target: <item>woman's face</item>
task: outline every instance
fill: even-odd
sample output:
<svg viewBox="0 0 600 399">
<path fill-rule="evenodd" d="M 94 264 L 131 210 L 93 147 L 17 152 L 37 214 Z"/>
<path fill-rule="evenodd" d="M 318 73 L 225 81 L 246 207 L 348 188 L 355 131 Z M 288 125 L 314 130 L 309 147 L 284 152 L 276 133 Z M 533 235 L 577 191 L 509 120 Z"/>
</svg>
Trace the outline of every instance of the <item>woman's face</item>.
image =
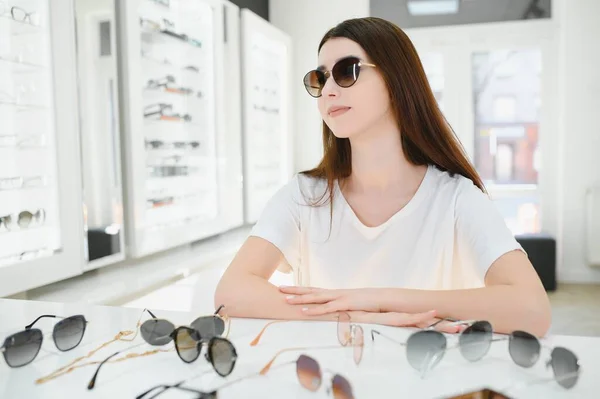
<svg viewBox="0 0 600 399">
<path fill-rule="evenodd" d="M 322 118 L 337 138 L 352 138 L 378 125 L 387 117 L 390 110 L 390 103 L 387 88 L 383 79 L 378 72 L 376 67 L 362 66 L 357 80 L 352 86 L 345 88 L 338 85 L 330 74 L 322 90 L 322 95 L 318 99 L 318 105 Z M 329 40 L 322 46 L 318 59 L 320 68 L 324 71 L 331 71 L 337 61 L 350 56 L 358 57 L 362 63 L 371 63 L 363 49 L 355 42 L 346 38 L 334 38 Z"/>
</svg>

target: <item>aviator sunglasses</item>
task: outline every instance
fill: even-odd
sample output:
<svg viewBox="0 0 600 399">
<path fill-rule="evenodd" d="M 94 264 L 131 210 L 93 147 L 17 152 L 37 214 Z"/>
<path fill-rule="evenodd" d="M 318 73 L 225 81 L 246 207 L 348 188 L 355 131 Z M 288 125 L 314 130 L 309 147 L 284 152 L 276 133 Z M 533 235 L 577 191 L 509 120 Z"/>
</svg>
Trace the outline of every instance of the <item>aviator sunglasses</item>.
<svg viewBox="0 0 600 399">
<path fill-rule="evenodd" d="M 344 88 L 348 88 L 355 84 L 359 76 L 361 68 L 365 66 L 370 67 L 376 67 L 376 65 L 369 63 L 362 62 L 358 57 L 350 56 L 342 59 L 335 63 L 331 71 L 324 71 L 322 67 L 320 67 L 315 70 L 309 71 L 304 77 L 304 84 L 307 91 L 311 96 L 316 98 L 322 96 L 322 90 L 324 87 L 329 76 L 332 76 L 337 85 Z"/>
</svg>

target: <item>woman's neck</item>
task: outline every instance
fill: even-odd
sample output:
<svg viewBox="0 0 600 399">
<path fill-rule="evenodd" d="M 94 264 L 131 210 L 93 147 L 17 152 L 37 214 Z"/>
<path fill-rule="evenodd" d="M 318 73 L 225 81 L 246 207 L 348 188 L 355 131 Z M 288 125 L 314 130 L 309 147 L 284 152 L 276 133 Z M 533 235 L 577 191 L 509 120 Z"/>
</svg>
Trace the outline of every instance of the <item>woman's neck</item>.
<svg viewBox="0 0 600 399">
<path fill-rule="evenodd" d="M 352 173 L 346 182 L 347 189 L 354 192 L 382 192 L 412 190 L 413 183 L 419 184 L 427 168 L 411 164 L 404 155 L 399 132 L 393 128 L 387 130 L 369 131 L 351 139 L 352 157 Z"/>
</svg>

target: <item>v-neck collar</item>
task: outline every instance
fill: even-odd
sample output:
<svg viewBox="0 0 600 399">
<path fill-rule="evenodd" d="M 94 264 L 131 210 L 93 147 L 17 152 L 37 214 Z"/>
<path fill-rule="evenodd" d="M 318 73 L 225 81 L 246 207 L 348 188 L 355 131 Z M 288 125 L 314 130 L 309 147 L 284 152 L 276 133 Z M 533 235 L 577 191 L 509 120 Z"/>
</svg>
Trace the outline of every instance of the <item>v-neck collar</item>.
<svg viewBox="0 0 600 399">
<path fill-rule="evenodd" d="M 428 189 L 431 184 L 432 178 L 432 165 L 428 165 L 426 173 L 412 198 L 409 200 L 407 204 L 380 225 L 372 227 L 367 226 L 361 221 L 345 198 L 336 179 L 335 186 L 336 194 L 339 195 L 340 201 L 344 212 L 348 212 L 355 227 L 368 239 L 373 239 L 380 235 L 385 229 L 395 221 L 408 215 L 420 204 L 429 193 Z"/>
</svg>

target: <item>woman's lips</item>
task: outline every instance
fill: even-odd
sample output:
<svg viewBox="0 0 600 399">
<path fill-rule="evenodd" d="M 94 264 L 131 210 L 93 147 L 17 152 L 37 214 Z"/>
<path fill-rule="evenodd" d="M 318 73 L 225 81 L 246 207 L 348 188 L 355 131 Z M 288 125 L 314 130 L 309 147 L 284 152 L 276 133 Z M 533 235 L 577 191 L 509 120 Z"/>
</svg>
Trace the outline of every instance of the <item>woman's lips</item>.
<svg viewBox="0 0 600 399">
<path fill-rule="evenodd" d="M 350 108 L 351 107 L 337 107 L 328 113 L 330 117 L 334 117 L 342 115 L 347 112 Z"/>
</svg>

